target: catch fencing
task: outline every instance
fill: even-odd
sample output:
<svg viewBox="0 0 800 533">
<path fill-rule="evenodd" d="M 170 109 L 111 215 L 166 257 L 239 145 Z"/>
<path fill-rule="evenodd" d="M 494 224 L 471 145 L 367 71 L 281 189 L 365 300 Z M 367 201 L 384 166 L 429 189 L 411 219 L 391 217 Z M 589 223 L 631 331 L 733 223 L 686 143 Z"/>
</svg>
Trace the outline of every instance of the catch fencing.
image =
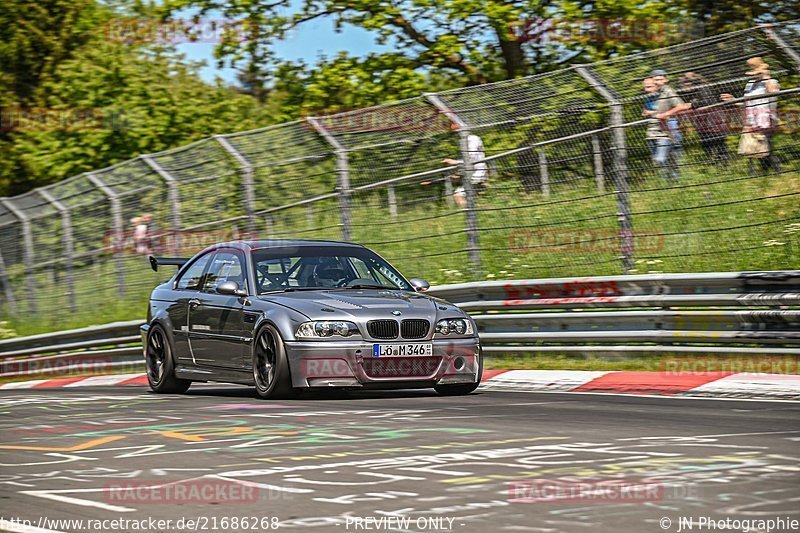
<svg viewBox="0 0 800 533">
<path fill-rule="evenodd" d="M 749 355 L 753 357 L 778 356 L 800 356 L 800 271 L 775 271 L 614 276 L 520 280 L 453 284 L 430 287 L 429 294 L 448 300 L 471 314 L 476 323 L 485 353 L 518 354 L 544 352 L 583 354 L 628 354 L 632 352 L 652 353 Z M 143 363 L 138 327 L 142 321 L 128 321 L 75 330 L 0 341 L 0 379 L 57 374 L 130 372 L 141 370 Z"/>
<path fill-rule="evenodd" d="M 55 327 L 68 315 L 71 320 L 140 316 L 148 292 L 161 278 L 148 269 L 147 253 L 188 255 L 213 242 L 244 237 L 338 239 L 357 241 L 373 248 L 406 273 L 439 284 L 477 280 L 672 272 L 694 272 L 792 268 L 800 264 L 800 54 L 797 22 L 751 28 L 626 57 L 503 82 L 429 94 L 399 102 L 206 139 L 178 149 L 146 155 L 0 201 L 0 316 L 33 317 L 45 327 Z M 769 98 L 778 104 L 769 157 L 749 160 L 736 154 L 744 112 L 755 99 L 719 100 L 724 92 L 740 98 L 748 79 L 746 59 L 763 57 L 782 90 Z M 641 82 L 654 69 L 665 69 L 681 95 L 708 95 L 674 125 L 675 152 L 665 168 L 653 164 Z M 680 83 L 688 72 L 702 76 L 691 90 Z M 713 137 L 721 142 L 709 142 L 709 117 L 713 117 Z"/>
</svg>

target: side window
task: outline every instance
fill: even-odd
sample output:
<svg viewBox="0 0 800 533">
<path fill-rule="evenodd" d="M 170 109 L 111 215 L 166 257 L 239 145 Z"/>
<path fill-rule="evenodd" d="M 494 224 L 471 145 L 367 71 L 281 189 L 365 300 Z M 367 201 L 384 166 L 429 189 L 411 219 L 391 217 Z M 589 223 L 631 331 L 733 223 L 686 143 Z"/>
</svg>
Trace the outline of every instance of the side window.
<svg viewBox="0 0 800 533">
<path fill-rule="evenodd" d="M 176 289 L 183 289 L 196 290 L 200 287 L 202 280 L 202 275 L 213 253 L 209 253 L 196 260 L 182 275 L 176 285 Z"/>
<path fill-rule="evenodd" d="M 241 256 L 234 252 L 222 251 L 216 253 L 213 258 L 209 267 L 202 290 L 205 292 L 214 292 L 219 284 L 226 281 L 234 281 L 238 283 L 241 288 L 245 288 L 245 279 Z"/>
</svg>

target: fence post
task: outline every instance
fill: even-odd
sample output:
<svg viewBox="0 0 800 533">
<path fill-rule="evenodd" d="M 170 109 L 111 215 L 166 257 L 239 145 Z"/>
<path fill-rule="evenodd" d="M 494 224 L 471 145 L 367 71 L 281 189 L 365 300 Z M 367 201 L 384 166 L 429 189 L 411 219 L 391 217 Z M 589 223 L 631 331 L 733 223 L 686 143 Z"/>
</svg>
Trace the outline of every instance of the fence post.
<svg viewBox="0 0 800 533">
<path fill-rule="evenodd" d="M 68 303 L 70 310 L 75 311 L 77 308 L 75 297 L 74 276 L 74 243 L 70 210 L 45 189 L 37 189 L 36 192 L 44 199 L 48 202 L 60 213 L 62 221 L 62 241 L 64 248 L 66 272 L 66 280 Z"/>
<path fill-rule="evenodd" d="M 1 249 L 0 252 L 0 284 L 2 284 L 5 297 L 8 306 L 9 314 L 13 316 L 17 316 L 17 308 L 14 294 L 8 279 L 7 271 Z"/>
<path fill-rule="evenodd" d="M 123 296 L 125 292 L 124 262 L 123 258 L 124 246 L 124 234 L 121 204 L 119 195 L 115 192 L 95 174 L 87 173 L 86 176 L 109 200 L 112 220 L 112 230 L 114 236 L 112 240 L 112 253 L 114 254 L 117 274 L 117 292 L 119 296 Z"/>
<path fill-rule="evenodd" d="M 244 155 L 240 152 L 228 141 L 226 137 L 219 135 L 213 136 L 219 143 L 241 166 L 241 171 L 245 213 L 247 218 L 247 227 L 250 232 L 255 231 L 255 215 L 254 167 Z"/>
<path fill-rule="evenodd" d="M 626 134 L 624 127 L 624 106 L 619 95 L 606 85 L 599 76 L 586 66 L 578 66 L 575 71 L 596 91 L 608 102 L 610 110 L 610 126 L 612 130 L 612 147 L 614 158 L 613 182 L 616 190 L 617 208 L 617 215 L 619 223 L 620 241 L 623 266 L 623 273 L 626 274 L 634 268 L 634 247 L 628 181 Z"/>
<path fill-rule="evenodd" d="M 440 99 L 435 93 L 425 93 L 424 97 L 453 123 L 458 127 L 459 145 L 464 167 L 464 175 L 462 179 L 462 184 L 465 193 L 466 213 L 466 224 L 468 247 L 468 255 L 473 276 L 481 277 L 481 266 L 479 240 L 479 227 L 477 213 L 475 192 L 473 187 L 472 178 L 474 171 L 473 157 L 470 152 L 468 139 L 471 133 L 468 124 L 463 120 Z"/>
<path fill-rule="evenodd" d="M 390 216 L 393 219 L 397 219 L 398 214 L 397 207 L 397 203 L 395 190 L 393 186 L 389 186 L 387 190 L 389 210 Z"/>
<path fill-rule="evenodd" d="M 796 70 L 800 71 L 800 54 L 785 41 L 774 29 L 774 25 L 768 24 L 759 26 L 762 29 L 769 39 L 773 40 L 781 50 L 791 58 L 795 64 Z"/>
<path fill-rule="evenodd" d="M 605 187 L 605 179 L 603 159 L 600 141 L 599 137 L 596 135 L 591 135 L 591 142 L 593 158 L 593 163 L 597 187 L 599 192 L 603 194 Z"/>
<path fill-rule="evenodd" d="M 172 220 L 172 229 L 176 232 L 180 231 L 181 227 L 180 214 L 180 196 L 176 179 L 165 170 L 149 155 L 141 155 L 140 158 L 166 182 L 168 189 L 168 200 L 170 205 Z"/>
<path fill-rule="evenodd" d="M 348 154 L 345 148 L 321 123 L 317 117 L 306 117 L 308 122 L 325 140 L 334 150 L 337 160 L 337 165 L 338 181 L 337 185 L 342 229 L 342 238 L 345 242 L 351 240 L 351 219 L 350 196 L 351 196 L 349 170 Z"/>
<path fill-rule="evenodd" d="M 11 200 L 3 198 L 0 202 L 20 223 L 22 227 L 24 253 L 23 260 L 26 270 L 26 285 L 29 304 L 29 314 L 37 313 L 35 273 L 35 264 L 34 247 L 30 221 L 29 217 L 14 205 Z"/>
<path fill-rule="evenodd" d="M 550 185 L 549 172 L 545 148 L 539 148 L 537 151 L 539 165 L 542 193 L 544 198 L 549 198 L 550 194 Z"/>
</svg>

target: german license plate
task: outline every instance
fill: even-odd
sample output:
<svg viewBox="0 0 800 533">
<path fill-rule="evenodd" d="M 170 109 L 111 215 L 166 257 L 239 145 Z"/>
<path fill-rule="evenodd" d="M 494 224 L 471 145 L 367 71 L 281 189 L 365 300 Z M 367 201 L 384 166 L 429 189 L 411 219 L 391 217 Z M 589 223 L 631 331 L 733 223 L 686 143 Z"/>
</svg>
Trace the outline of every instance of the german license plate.
<svg viewBox="0 0 800 533">
<path fill-rule="evenodd" d="M 398 344 L 373 344 L 373 357 L 400 356 L 398 357 L 417 356 L 432 356 L 433 352 L 433 345 L 429 343 L 416 343 Z"/>
</svg>

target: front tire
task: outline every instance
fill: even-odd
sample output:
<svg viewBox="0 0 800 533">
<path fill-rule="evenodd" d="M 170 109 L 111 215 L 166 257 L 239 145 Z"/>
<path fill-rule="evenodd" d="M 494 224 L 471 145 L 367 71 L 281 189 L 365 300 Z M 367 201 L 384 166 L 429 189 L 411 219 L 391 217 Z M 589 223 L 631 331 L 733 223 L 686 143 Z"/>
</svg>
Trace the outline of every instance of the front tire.
<svg viewBox="0 0 800 533">
<path fill-rule="evenodd" d="M 186 392 L 191 385 L 191 381 L 175 377 L 174 370 L 174 361 L 172 355 L 172 349 L 164 329 L 160 325 L 156 324 L 150 327 L 147 339 L 146 355 L 145 359 L 147 376 L 149 385 L 153 392 L 167 394 L 181 394 Z"/>
<path fill-rule="evenodd" d="M 255 339 L 253 354 L 253 375 L 257 396 L 263 399 L 290 398 L 296 394 L 296 390 L 292 387 L 288 361 L 283 341 L 277 329 L 270 325 L 266 325 L 259 332 Z"/>
</svg>

